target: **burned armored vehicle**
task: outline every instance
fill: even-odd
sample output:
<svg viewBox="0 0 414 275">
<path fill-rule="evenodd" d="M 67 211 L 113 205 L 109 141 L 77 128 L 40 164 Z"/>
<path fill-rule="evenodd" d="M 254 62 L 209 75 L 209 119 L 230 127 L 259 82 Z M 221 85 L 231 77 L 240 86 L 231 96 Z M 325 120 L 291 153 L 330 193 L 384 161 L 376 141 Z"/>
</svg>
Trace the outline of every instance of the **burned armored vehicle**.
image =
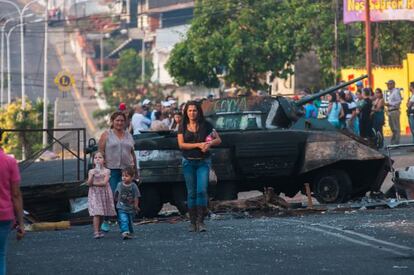
<svg viewBox="0 0 414 275">
<path fill-rule="evenodd" d="M 326 119 L 305 119 L 301 114 L 301 106 L 319 97 L 351 84 L 364 78 L 362 77 L 321 92 L 310 97 L 296 102 L 284 97 L 249 97 L 223 98 L 210 101 L 206 100 L 202 102 L 202 108 L 205 116 L 220 134 L 222 141 L 220 146 L 212 149 L 212 163 L 218 179 L 218 184 L 209 190 L 213 199 L 222 200 L 235 199 L 239 191 L 261 190 L 265 187 L 273 187 L 276 193 L 283 193 L 291 198 L 304 189 L 304 183 L 310 183 L 312 193 L 320 203 L 334 203 L 345 202 L 353 198 L 365 195 L 369 191 L 378 191 L 389 170 L 389 162 L 387 157 L 369 145 L 368 142 L 346 131 L 337 130 Z M 145 216 L 155 216 L 161 208 L 163 202 L 169 201 L 178 207 L 180 211 L 185 212 L 186 190 L 181 165 L 181 154 L 179 150 L 175 132 L 144 133 L 134 142 L 142 176 L 142 201 L 141 208 Z"/>
</svg>

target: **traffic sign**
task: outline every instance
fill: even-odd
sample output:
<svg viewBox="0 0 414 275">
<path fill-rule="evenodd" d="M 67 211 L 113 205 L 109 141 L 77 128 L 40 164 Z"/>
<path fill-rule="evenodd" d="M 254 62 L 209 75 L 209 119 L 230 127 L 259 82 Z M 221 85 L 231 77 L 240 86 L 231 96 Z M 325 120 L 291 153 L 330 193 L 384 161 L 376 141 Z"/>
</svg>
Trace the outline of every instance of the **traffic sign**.
<svg viewBox="0 0 414 275">
<path fill-rule="evenodd" d="M 70 91 L 72 86 L 76 83 L 75 82 L 73 75 L 70 72 L 66 71 L 60 71 L 56 76 L 54 80 L 60 91 L 65 92 Z"/>
</svg>

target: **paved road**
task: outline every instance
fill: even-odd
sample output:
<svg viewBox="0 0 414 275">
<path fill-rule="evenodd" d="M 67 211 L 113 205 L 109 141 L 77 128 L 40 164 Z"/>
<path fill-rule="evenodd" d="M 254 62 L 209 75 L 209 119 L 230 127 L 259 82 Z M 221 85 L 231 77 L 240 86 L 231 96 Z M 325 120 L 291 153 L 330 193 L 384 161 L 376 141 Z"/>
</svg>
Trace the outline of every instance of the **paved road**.
<svg viewBox="0 0 414 275">
<path fill-rule="evenodd" d="M 187 222 L 172 224 L 164 223 L 135 226 L 136 238 L 129 241 L 122 241 L 116 228 L 101 240 L 93 240 L 90 226 L 78 226 L 66 231 L 44 232 L 29 233 L 24 241 L 18 242 L 11 240 L 8 256 L 9 274 L 414 274 L 414 222 L 413 207 L 404 209 L 356 211 L 348 213 L 330 213 L 311 215 L 300 217 L 285 217 L 230 219 L 226 216 L 221 220 L 215 219 L 207 222 L 209 231 L 204 234 L 186 233 Z"/>
</svg>

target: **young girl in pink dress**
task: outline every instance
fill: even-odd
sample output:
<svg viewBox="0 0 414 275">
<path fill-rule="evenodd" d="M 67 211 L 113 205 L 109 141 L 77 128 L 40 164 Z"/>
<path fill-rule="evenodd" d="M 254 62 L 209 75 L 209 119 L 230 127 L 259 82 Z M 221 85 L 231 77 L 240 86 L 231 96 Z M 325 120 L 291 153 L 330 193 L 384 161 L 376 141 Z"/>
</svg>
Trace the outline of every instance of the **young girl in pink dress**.
<svg viewBox="0 0 414 275">
<path fill-rule="evenodd" d="M 87 183 L 89 185 L 88 202 L 88 209 L 90 216 L 93 216 L 93 220 L 94 238 L 97 239 L 104 237 L 104 235 L 100 228 L 102 221 L 102 217 L 107 216 L 116 216 L 114 205 L 113 195 L 109 184 L 110 170 L 104 167 L 104 158 L 102 152 L 97 152 L 94 157 L 95 168 L 90 170 L 88 174 L 88 178 Z"/>
</svg>

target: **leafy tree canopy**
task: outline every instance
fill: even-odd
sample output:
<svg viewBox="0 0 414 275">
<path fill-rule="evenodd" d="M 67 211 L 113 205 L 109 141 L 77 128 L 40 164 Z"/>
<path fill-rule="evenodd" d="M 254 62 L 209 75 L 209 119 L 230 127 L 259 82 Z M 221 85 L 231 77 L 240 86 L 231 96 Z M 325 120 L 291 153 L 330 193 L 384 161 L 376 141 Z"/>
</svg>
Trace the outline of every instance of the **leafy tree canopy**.
<svg viewBox="0 0 414 275">
<path fill-rule="evenodd" d="M 26 108 L 21 110 L 21 98 L 19 100 L 8 105 L 4 108 L 0 110 L 0 123 L 2 129 L 43 129 L 43 101 L 32 102 L 26 98 Z M 19 160 L 22 156 L 22 148 L 24 145 L 26 156 L 30 156 L 34 152 L 42 148 L 42 132 L 9 132 L 5 131 L 2 137 L 1 145 L 7 153 L 15 155 Z M 48 107 L 48 127 L 52 129 L 53 123 L 53 113 L 50 104 Z"/>
<path fill-rule="evenodd" d="M 340 67 L 360 65 L 364 65 L 365 59 L 364 29 L 362 22 L 344 26 L 342 18 L 342 1 L 334 0 L 229 0 L 222 1 L 208 0 L 196 0 L 194 18 L 185 40 L 175 46 L 166 67 L 180 86 L 190 82 L 211 87 L 217 87 L 219 83 L 218 74 L 224 75 L 226 81 L 254 89 L 263 88 L 264 73 L 272 72 L 274 76 L 283 77 L 292 72 L 289 66 L 303 54 L 311 50 L 316 52 L 320 60 L 324 85 L 332 84 L 337 76 L 333 70 L 335 46 L 338 50 L 337 59 Z M 380 65 L 400 64 L 406 53 L 414 50 L 414 22 L 383 22 L 373 24 L 374 63 Z M 335 16 L 338 23 L 337 28 L 338 38 L 335 42 Z"/>
<path fill-rule="evenodd" d="M 286 65 L 291 64 L 302 54 L 311 49 L 312 27 L 312 21 L 318 14 L 318 5 L 308 0 L 263 0 L 259 1 L 249 0 L 228 0 L 224 1 L 204 0 L 196 1 L 194 19 L 184 41 L 176 45 L 167 64 L 167 69 L 180 85 L 190 82 L 210 87 L 219 85 L 217 73 L 224 73 L 226 80 L 250 88 L 257 89 L 263 87 L 262 79 L 264 74 L 270 71 L 276 76 L 285 76 L 292 72 Z"/>
<path fill-rule="evenodd" d="M 139 93 L 138 86 L 142 84 L 141 74 L 142 70 L 142 60 L 141 55 L 131 48 L 121 53 L 118 65 L 113 72 L 112 76 L 105 79 L 103 86 L 103 90 L 108 103 L 112 106 L 117 106 L 121 102 L 126 102 L 133 101 Z M 148 55 L 145 59 L 145 81 L 148 81 L 153 73 L 153 65 Z"/>
</svg>

